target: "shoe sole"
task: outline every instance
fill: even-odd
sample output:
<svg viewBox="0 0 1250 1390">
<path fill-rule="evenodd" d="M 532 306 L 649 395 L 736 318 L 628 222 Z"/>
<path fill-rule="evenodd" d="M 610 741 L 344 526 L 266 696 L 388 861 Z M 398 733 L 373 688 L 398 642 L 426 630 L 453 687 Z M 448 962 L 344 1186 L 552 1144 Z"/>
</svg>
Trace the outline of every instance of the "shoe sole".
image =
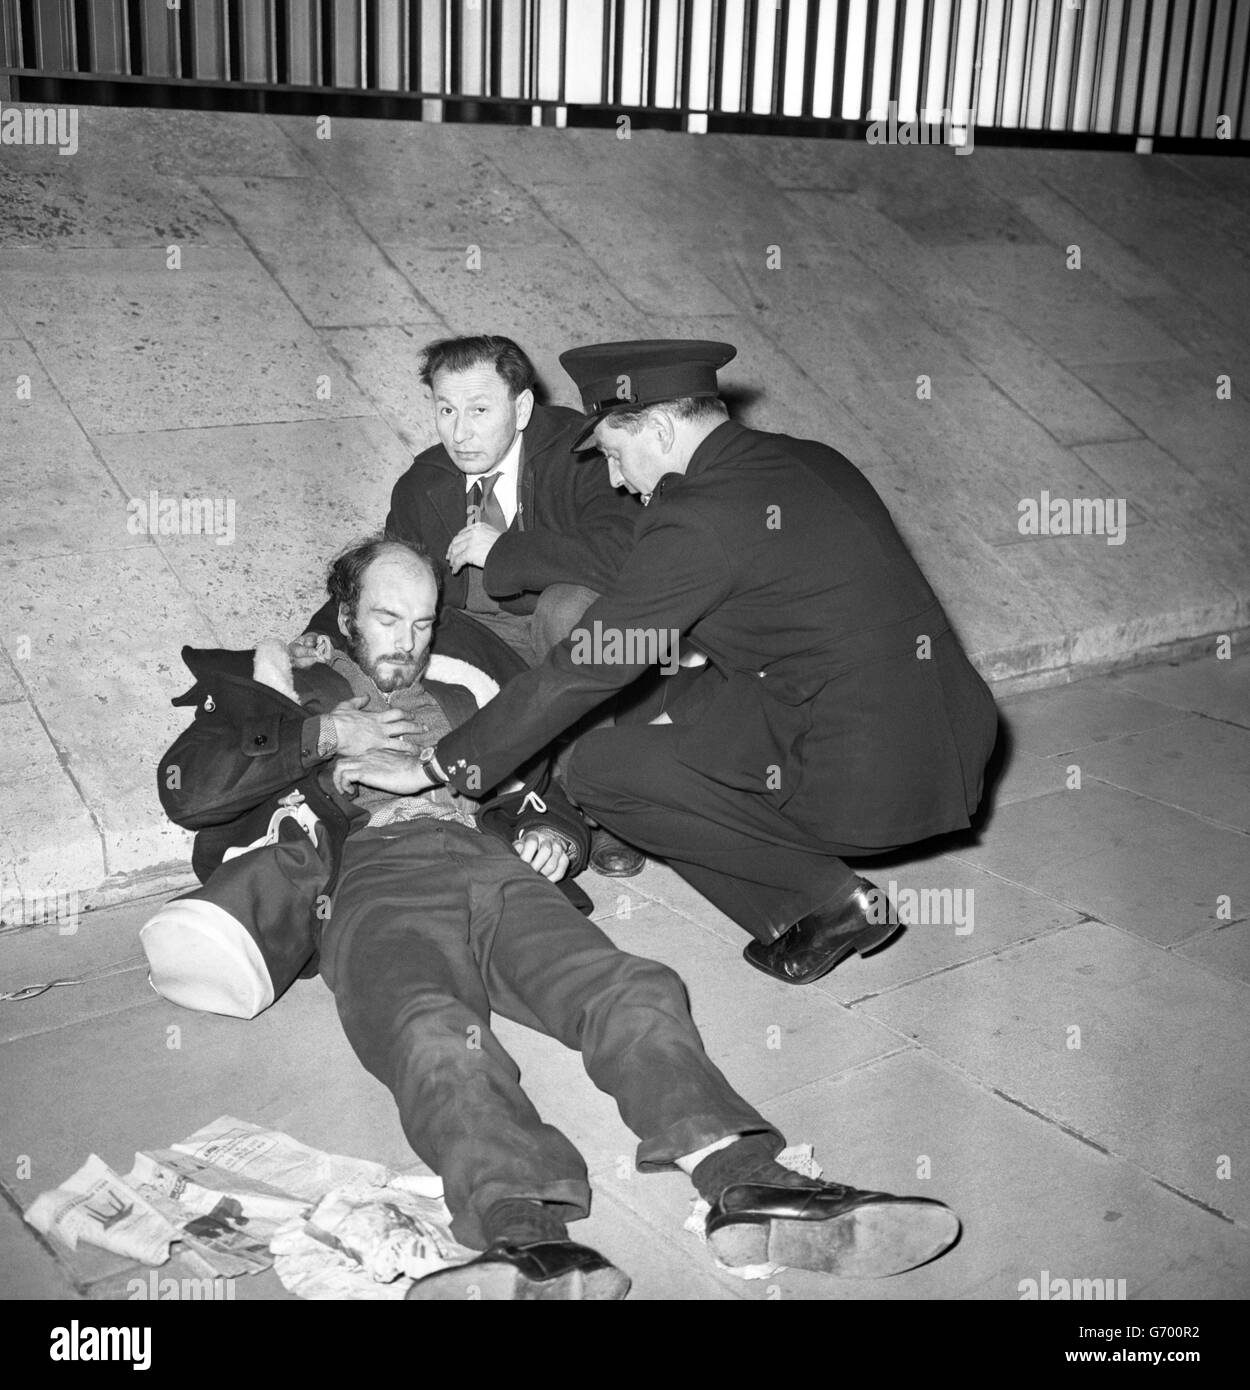
<svg viewBox="0 0 1250 1390">
<path fill-rule="evenodd" d="M 766 1224 L 744 1222 L 725 1225 L 707 1238 L 720 1263 L 733 1267 L 771 1263 L 849 1278 L 884 1278 L 927 1264 L 952 1246 L 960 1234 L 960 1223 L 954 1213 L 944 1207 L 922 1202 L 869 1203 L 843 1215 L 821 1221 L 775 1218 Z"/>
<path fill-rule="evenodd" d="M 777 974 L 761 965 L 744 951 L 744 959 L 762 973 L 779 982 L 794 986 L 803 986 L 823 978 L 852 954 L 858 954 L 862 959 L 884 948 L 902 931 L 904 923 L 899 922 L 885 924 L 879 934 L 872 936 L 866 932 L 849 940 L 819 969 L 798 978 Z"/>
<path fill-rule="evenodd" d="M 596 863 L 593 854 L 588 862 L 589 868 L 600 876 L 612 878 L 620 878 L 636 876 L 645 868 L 646 862 L 645 857 L 636 867 L 623 870 L 612 870 L 602 867 Z"/>
<path fill-rule="evenodd" d="M 420 1301 L 604 1301 L 624 1299 L 632 1283 L 622 1271 L 610 1266 L 587 1273 L 579 1270 L 573 1270 L 550 1280 L 532 1281 L 513 1266 L 502 1263 L 483 1266 L 457 1266 L 415 1282 L 405 1299 Z"/>
</svg>

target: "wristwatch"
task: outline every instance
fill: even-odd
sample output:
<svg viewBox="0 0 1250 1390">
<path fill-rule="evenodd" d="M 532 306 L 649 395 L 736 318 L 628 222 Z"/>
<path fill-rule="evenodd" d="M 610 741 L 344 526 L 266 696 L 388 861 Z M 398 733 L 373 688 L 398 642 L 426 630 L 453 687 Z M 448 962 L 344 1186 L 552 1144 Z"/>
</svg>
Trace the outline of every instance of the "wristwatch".
<svg viewBox="0 0 1250 1390">
<path fill-rule="evenodd" d="M 418 755 L 420 768 L 434 783 L 446 785 L 449 780 L 436 759 L 434 746 L 430 745 L 421 749 Z"/>
</svg>

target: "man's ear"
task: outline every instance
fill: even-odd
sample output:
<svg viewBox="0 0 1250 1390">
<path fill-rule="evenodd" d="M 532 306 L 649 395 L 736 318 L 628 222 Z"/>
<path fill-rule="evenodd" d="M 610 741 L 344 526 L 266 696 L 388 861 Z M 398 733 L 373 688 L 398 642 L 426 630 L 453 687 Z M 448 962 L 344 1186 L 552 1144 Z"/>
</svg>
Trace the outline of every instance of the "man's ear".
<svg viewBox="0 0 1250 1390">
<path fill-rule="evenodd" d="M 676 430 L 672 417 L 666 412 L 662 410 L 656 410 L 651 413 L 648 424 L 656 434 L 658 443 L 663 453 L 671 452 L 676 439 Z"/>
<path fill-rule="evenodd" d="M 340 603 L 338 611 L 338 624 L 340 632 L 346 637 L 350 638 L 352 634 L 348 606 L 344 603 Z"/>
<path fill-rule="evenodd" d="M 515 399 L 515 418 L 517 431 L 522 431 L 526 428 L 531 418 L 535 400 L 533 390 L 525 389 Z"/>
</svg>

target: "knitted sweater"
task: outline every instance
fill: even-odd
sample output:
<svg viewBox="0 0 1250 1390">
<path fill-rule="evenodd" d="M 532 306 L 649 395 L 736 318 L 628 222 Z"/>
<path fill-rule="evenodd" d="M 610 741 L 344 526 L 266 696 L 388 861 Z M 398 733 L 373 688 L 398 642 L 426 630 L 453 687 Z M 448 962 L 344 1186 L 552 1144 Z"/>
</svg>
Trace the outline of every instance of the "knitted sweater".
<svg viewBox="0 0 1250 1390">
<path fill-rule="evenodd" d="M 416 733 L 403 735 L 398 741 L 413 751 L 436 744 L 451 728 L 438 702 L 418 681 L 413 686 L 387 694 L 380 692 L 372 679 L 343 652 L 335 651 L 328 664 L 350 684 L 354 696 L 367 696 L 366 712 L 400 709 L 418 727 Z M 382 826 L 425 817 L 456 821 L 472 828 L 476 826 L 474 802 L 446 786 L 433 787 L 416 795 L 401 796 L 360 785 L 356 804 L 370 813 L 369 827 Z"/>
</svg>

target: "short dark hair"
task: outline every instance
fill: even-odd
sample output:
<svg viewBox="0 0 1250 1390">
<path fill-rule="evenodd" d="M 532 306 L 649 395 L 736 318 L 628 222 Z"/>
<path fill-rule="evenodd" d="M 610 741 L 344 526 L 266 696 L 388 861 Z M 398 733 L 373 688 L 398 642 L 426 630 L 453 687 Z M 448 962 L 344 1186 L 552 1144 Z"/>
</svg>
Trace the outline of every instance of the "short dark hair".
<svg viewBox="0 0 1250 1390">
<path fill-rule="evenodd" d="M 347 607 L 350 622 L 354 623 L 365 573 L 373 561 L 388 553 L 397 552 L 409 554 L 427 567 L 441 593 L 441 577 L 437 567 L 424 547 L 416 543 L 378 533 L 345 549 L 331 563 L 327 577 L 327 591 L 336 604 Z"/>
<path fill-rule="evenodd" d="M 432 391 L 434 376 L 442 372 L 461 372 L 485 365 L 492 366 L 508 387 L 510 396 L 515 400 L 524 390 L 533 390 L 537 377 L 535 369 L 527 354 L 512 340 L 503 336 L 480 335 L 436 340 L 425 347 L 420 369 L 420 381 Z"/>
<path fill-rule="evenodd" d="M 664 409 L 680 420 L 692 421 L 728 418 L 728 410 L 718 396 L 685 396 L 666 401 L 655 402 L 637 407 L 613 411 L 604 417 L 604 421 L 631 434 L 639 433 L 651 412 L 657 409 Z"/>
</svg>

